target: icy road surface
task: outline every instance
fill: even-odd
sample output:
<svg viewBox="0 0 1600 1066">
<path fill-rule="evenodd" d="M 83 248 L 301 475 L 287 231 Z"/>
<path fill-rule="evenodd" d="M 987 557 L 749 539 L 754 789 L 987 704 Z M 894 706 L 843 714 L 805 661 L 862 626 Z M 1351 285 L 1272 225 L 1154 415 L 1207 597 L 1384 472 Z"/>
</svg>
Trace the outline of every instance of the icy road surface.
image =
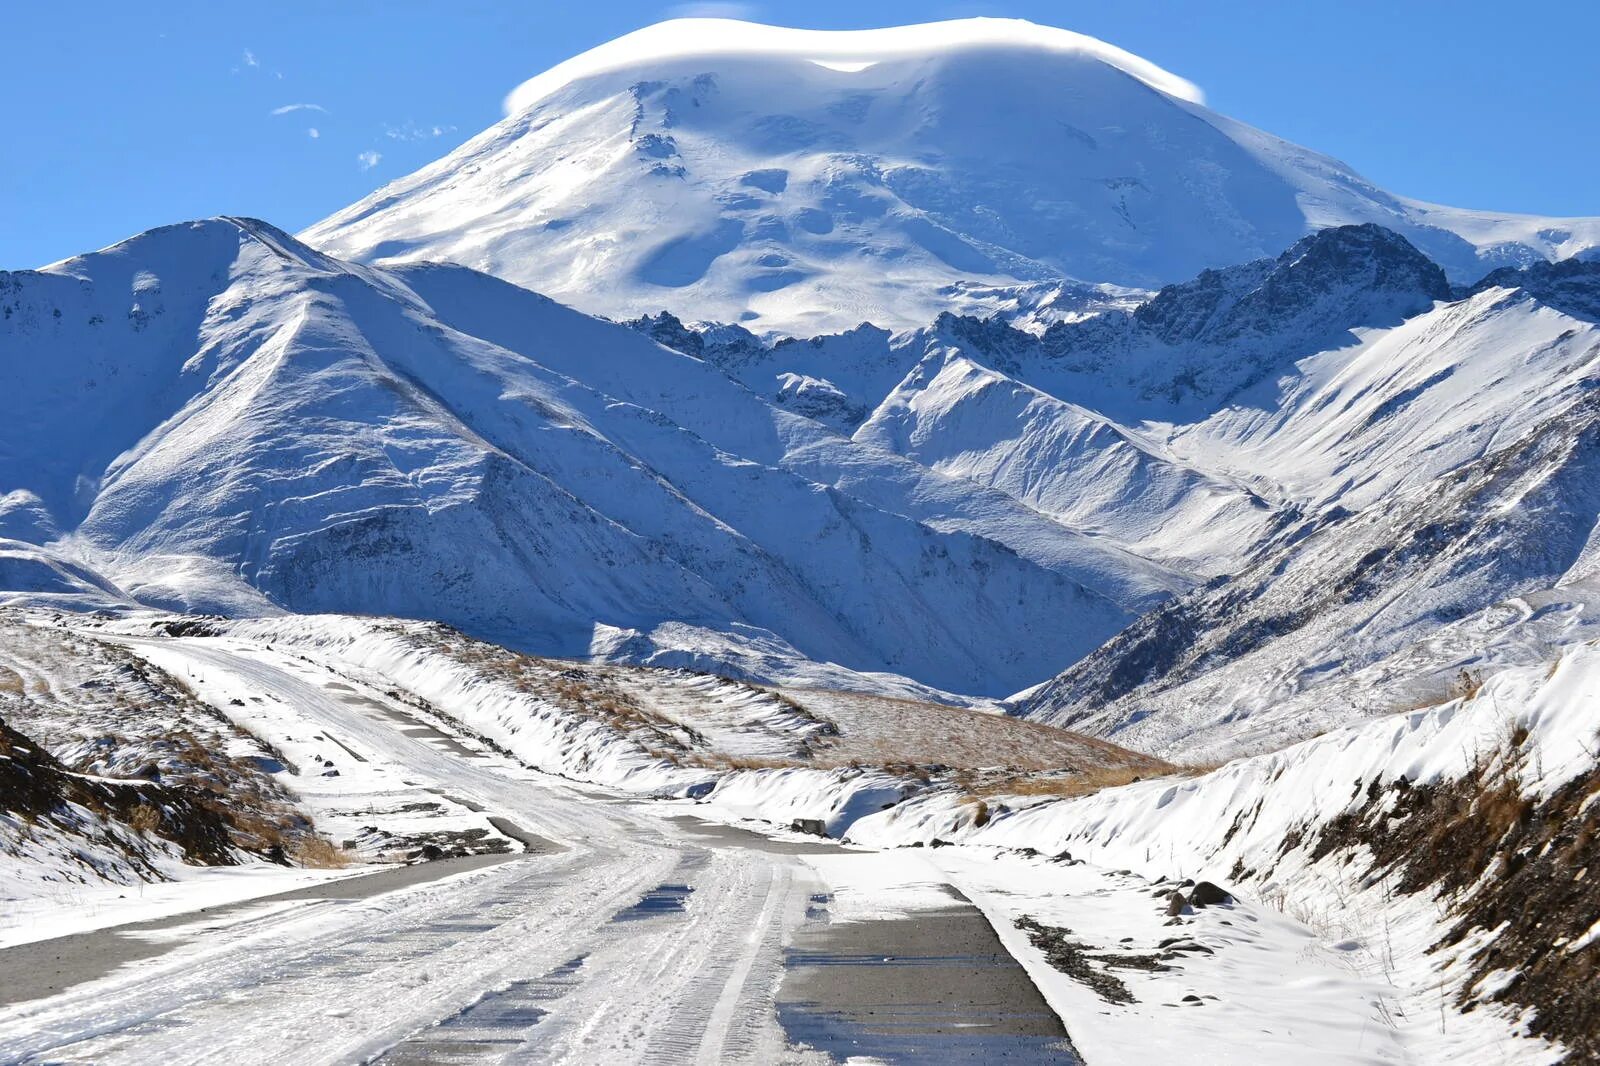
<svg viewBox="0 0 1600 1066">
<path fill-rule="evenodd" d="M 0 1062 L 98 1062 L 806 1062 L 866 1053 L 891 1061 L 929 1061 L 981 1061 L 1000 1054 L 1024 1061 L 1077 1062 L 1059 1022 L 975 909 L 924 863 L 907 856 L 910 881 L 880 894 L 908 934 L 894 958 L 899 980 L 869 972 L 888 960 L 858 958 L 814 929 L 829 886 L 804 855 L 831 845 L 783 844 L 734 830 L 708 831 L 657 807 L 574 787 L 406 721 L 407 707 L 352 688 L 339 677 L 271 649 L 141 640 L 139 651 L 205 685 L 243 685 L 283 711 L 283 728 L 317 732 L 348 755 L 346 781 L 382 773 L 483 814 L 505 835 L 532 849 L 476 870 L 442 867 L 440 878 L 378 894 L 331 890 L 107 933 L 106 969 L 54 995 L 12 1005 L 0 1013 Z M 810 928 L 805 967 L 838 973 L 835 992 L 863 991 L 843 1014 L 806 1000 L 784 976 L 798 934 Z M 1007 987 L 1012 1002 L 950 1002 L 950 983 Z M 140 939 L 148 950 L 114 954 L 111 945 Z M 822 1049 L 799 1046 L 779 1014 L 805 1039 Z M 892 1015 L 892 1032 L 862 1019 Z"/>
</svg>

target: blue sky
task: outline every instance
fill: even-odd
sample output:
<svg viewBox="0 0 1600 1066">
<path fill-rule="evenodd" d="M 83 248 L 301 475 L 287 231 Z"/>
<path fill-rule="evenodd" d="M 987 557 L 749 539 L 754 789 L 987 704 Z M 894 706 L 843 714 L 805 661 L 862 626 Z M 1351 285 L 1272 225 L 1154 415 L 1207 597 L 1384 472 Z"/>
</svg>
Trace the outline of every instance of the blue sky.
<svg viewBox="0 0 1600 1066">
<path fill-rule="evenodd" d="M 502 96 L 522 80 L 579 51 L 660 19 L 688 13 L 719 13 L 808 28 L 858 28 L 981 14 L 1030 18 L 1103 38 L 1199 83 L 1213 108 L 1343 160 L 1392 192 L 1454 205 L 1557 215 L 1600 215 L 1600 70 L 1588 53 L 1600 35 L 1600 4 L 1579 0 L 1507 5 L 1499 0 L 1344 0 L 1315 3 L 1290 0 L 948 3 L 810 1 L 735 4 L 418 2 L 410 0 L 304 0 L 9 4 L 0 41 L 0 89 L 7 104 L 0 142 L 0 268 L 28 267 L 96 248 L 151 226 L 221 213 L 256 215 L 294 231 L 429 161 L 499 118 Z"/>
</svg>

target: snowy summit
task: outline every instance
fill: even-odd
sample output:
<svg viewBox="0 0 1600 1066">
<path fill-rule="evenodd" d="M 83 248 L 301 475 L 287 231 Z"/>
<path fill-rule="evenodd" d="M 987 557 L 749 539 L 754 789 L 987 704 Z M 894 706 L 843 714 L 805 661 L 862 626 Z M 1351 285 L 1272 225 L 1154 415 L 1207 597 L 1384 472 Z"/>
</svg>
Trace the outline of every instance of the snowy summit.
<svg viewBox="0 0 1600 1066">
<path fill-rule="evenodd" d="M 1218 267 L 1277 253 L 1314 228 L 1372 222 L 1400 232 L 1462 282 L 1493 268 L 1573 255 L 1600 242 L 1600 220 L 1555 220 L 1443 208 L 1387 194 L 1344 165 L 1208 110 L 1190 82 L 1094 38 L 1018 20 L 974 19 L 869 31 L 792 30 L 727 20 L 675 20 L 647 28 L 580 55 L 521 85 L 507 97 L 508 117 L 447 156 L 306 230 L 305 240 L 342 257 L 372 262 L 447 260 L 527 285 L 590 312 L 621 319 L 668 309 L 683 317 L 745 324 L 758 333 L 806 336 L 870 322 L 892 329 L 923 325 L 942 311 L 993 308 L 1004 290 L 1075 283 L 1149 289 Z"/>
</svg>

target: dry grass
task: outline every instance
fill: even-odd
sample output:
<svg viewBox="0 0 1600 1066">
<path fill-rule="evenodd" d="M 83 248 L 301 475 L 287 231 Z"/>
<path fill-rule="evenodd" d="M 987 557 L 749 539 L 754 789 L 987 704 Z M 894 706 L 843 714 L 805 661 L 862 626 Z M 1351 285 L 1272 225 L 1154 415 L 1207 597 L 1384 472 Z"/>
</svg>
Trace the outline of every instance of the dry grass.
<svg viewBox="0 0 1600 1066">
<path fill-rule="evenodd" d="M 1068 798 L 1083 796 L 1145 780 L 1167 777 L 1190 778 L 1208 774 L 1224 766 L 1225 762 L 1170 764 L 1148 757 L 1140 757 L 1139 761 L 1113 765 L 1093 766 L 1070 770 L 1035 773 L 987 774 L 957 771 L 952 780 L 970 801 L 981 803 L 984 799 L 1007 796 L 1023 797 Z"/>
<path fill-rule="evenodd" d="M 889 696 L 796 689 L 787 693 L 802 707 L 837 724 L 839 735 L 819 739 L 814 754 L 820 759 L 853 760 L 869 764 L 907 763 L 967 769 L 1004 768 L 1018 774 L 1105 765 L 1142 765 L 1147 776 L 1169 771 L 1169 764 L 1100 739 L 1080 735 L 1058 727 L 977 710 Z"/>
<path fill-rule="evenodd" d="M 224 865 L 239 861 L 242 852 L 279 861 L 315 832 L 309 819 L 297 809 L 297 800 L 250 759 L 229 754 L 240 739 L 255 739 L 245 749 L 279 755 L 275 748 L 242 730 L 222 710 L 202 701 L 189 683 L 113 643 L 64 629 L 7 624 L 0 617 L 0 636 L 10 665 L 0 666 L 0 697 L 20 685 L 28 700 L 4 702 L 8 714 L 68 771 L 112 781 L 90 787 L 111 817 L 135 832 L 158 836 L 180 846 L 189 864 Z"/>
<path fill-rule="evenodd" d="M 274 811 L 269 812 L 252 809 L 237 809 L 229 812 L 231 836 L 235 845 L 246 850 L 259 853 L 275 848 L 284 849 L 287 843 L 287 820 Z"/>
<path fill-rule="evenodd" d="M 1477 696 L 1483 687 L 1484 681 L 1481 671 L 1473 671 L 1462 669 L 1446 688 L 1447 700 L 1463 699 L 1470 700 Z"/>
<path fill-rule="evenodd" d="M 1002 796 L 1067 798 L 1091 794 L 1106 789 L 1125 785 L 1154 776 L 1148 767 L 1123 765 L 1087 768 L 1083 770 L 1063 773 L 1006 775 L 983 777 L 972 775 L 958 775 L 956 784 L 968 797 L 977 800 Z"/>
<path fill-rule="evenodd" d="M 1176 764 L 1176 774 L 1188 778 L 1204 776 L 1222 768 L 1228 764 L 1228 760 L 1214 760 L 1210 761 L 1192 762 Z"/>
<path fill-rule="evenodd" d="M 341 869 L 347 867 L 352 861 L 351 855 L 343 848 L 320 836 L 307 834 L 298 838 L 288 850 L 289 857 L 300 866 L 304 867 L 326 869 Z"/>
<path fill-rule="evenodd" d="M 703 741 L 693 729 L 651 712 L 608 680 L 606 668 L 522 654 L 500 646 L 472 639 L 448 627 L 440 627 L 432 647 L 478 672 L 502 679 L 518 691 L 550 701 L 563 709 L 598 720 L 633 739 L 648 749 L 681 752 L 688 749 L 680 733 L 692 744 Z M 403 628 L 394 631 L 406 636 Z"/>
<path fill-rule="evenodd" d="M 1596 843 L 1600 836 L 1600 767 L 1590 769 L 1549 794 L 1524 794 L 1527 766 L 1514 725 L 1495 748 L 1481 754 L 1462 777 L 1426 784 L 1372 779 L 1361 804 L 1317 828 L 1309 856 L 1313 862 L 1338 853 L 1363 857 L 1386 882 L 1386 889 L 1404 894 L 1430 893 L 1454 923 L 1434 950 L 1462 944 L 1488 930 L 1493 943 L 1466 956 L 1473 970 L 1457 987 L 1453 1005 L 1466 1012 L 1482 1001 L 1475 989 L 1496 972 L 1514 971 L 1519 977 L 1483 998 L 1531 1010 L 1530 1032 L 1565 1043 L 1572 1061 L 1600 1061 L 1600 999 L 1593 994 L 1600 979 L 1600 952 L 1558 950 L 1587 934 L 1600 910 L 1600 878 L 1584 876 L 1596 865 Z"/>
<path fill-rule="evenodd" d="M 810 759 L 739 756 L 712 752 L 708 753 L 697 753 L 681 756 L 676 760 L 677 764 L 712 770 L 772 770 L 805 767 L 816 769 L 839 768 L 843 763 L 831 764 Z"/>
</svg>

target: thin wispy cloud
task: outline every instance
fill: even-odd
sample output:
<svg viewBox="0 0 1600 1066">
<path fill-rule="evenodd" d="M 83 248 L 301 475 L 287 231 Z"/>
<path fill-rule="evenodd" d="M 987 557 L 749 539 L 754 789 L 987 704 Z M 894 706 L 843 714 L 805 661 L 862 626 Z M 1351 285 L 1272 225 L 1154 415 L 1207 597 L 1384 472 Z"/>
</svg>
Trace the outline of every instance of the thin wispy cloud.
<svg viewBox="0 0 1600 1066">
<path fill-rule="evenodd" d="M 378 165 L 382 158 L 381 153 L 371 150 L 367 150 L 358 154 L 357 159 L 362 171 L 369 170 Z"/>
<path fill-rule="evenodd" d="M 259 63 L 253 51 L 249 49 L 245 49 L 243 53 L 243 61 L 247 67 L 258 67 Z"/>
<path fill-rule="evenodd" d="M 318 128 L 314 127 L 310 127 L 307 131 L 308 137 L 312 139 L 320 139 L 320 132 Z"/>
<path fill-rule="evenodd" d="M 416 141 L 436 138 L 452 132 L 457 128 L 453 125 L 445 126 L 439 125 L 419 126 L 409 120 L 401 126 L 385 125 L 385 135 L 392 140 L 403 141 Z"/>
<path fill-rule="evenodd" d="M 279 116 L 299 111 L 312 111 L 324 113 L 329 113 L 327 108 L 321 105 L 313 103 L 294 103 L 275 108 L 269 113 L 274 116 Z"/>
</svg>

